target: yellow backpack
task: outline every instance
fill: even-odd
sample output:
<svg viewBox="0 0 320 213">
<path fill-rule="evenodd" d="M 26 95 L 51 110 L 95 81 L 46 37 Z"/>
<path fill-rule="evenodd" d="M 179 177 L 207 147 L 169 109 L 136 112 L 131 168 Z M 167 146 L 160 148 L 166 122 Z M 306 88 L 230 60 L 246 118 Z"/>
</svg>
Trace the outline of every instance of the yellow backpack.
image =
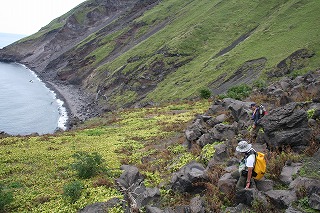
<svg viewBox="0 0 320 213">
<path fill-rule="evenodd" d="M 255 180 L 259 180 L 263 177 L 266 172 L 266 163 L 265 154 L 261 152 L 256 152 L 255 154 L 256 158 L 255 159 L 255 163 L 252 176 Z"/>
</svg>

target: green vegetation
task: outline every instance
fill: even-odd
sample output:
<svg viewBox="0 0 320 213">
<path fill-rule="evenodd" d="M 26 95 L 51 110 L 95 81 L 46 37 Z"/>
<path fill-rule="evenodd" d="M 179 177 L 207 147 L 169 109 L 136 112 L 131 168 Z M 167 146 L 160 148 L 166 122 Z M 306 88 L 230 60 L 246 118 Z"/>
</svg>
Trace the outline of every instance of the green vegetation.
<svg viewBox="0 0 320 213">
<path fill-rule="evenodd" d="M 4 189 L 6 188 L 4 186 L 0 185 L 0 212 L 5 212 L 5 207 L 9 205 L 13 200 L 13 194 L 12 192 L 8 192 L 8 191 Z"/>
<path fill-rule="evenodd" d="M 307 111 L 308 119 L 309 119 L 313 118 L 316 111 L 316 109 L 311 109 Z"/>
<path fill-rule="evenodd" d="M 83 66 L 76 69 L 74 76 L 88 76 L 84 80 L 86 88 L 91 91 L 109 91 L 98 101 L 101 105 L 108 104 L 120 110 L 84 122 L 79 129 L 51 135 L 0 138 L 0 184 L 7 187 L 0 188 L 0 211 L 4 209 L 14 212 L 75 212 L 88 204 L 105 201 L 115 197 L 122 197 L 111 179 L 121 175 L 120 164 L 132 164 L 138 167 L 145 177 L 146 186 L 160 186 L 167 181 L 168 174 L 177 171 L 186 164 L 192 161 L 198 161 L 207 164 L 215 152 L 215 143 L 187 152 L 183 144 L 183 131 L 195 115 L 207 110 L 211 103 L 206 100 L 197 102 L 185 101 L 195 98 L 207 99 L 212 96 L 211 92 L 231 77 L 240 76 L 248 80 L 247 84 L 232 85 L 221 98 L 228 97 L 242 100 L 248 97 L 254 87 L 261 89 L 265 87 L 270 79 L 267 74 L 276 70 L 277 64 L 299 49 L 306 49 L 315 55 L 310 58 L 306 58 L 288 74 L 294 76 L 320 68 L 320 55 L 319 28 L 314 26 L 319 20 L 320 1 L 312 0 L 272 0 L 268 1 L 258 0 L 229 1 L 215 0 L 162 0 L 155 7 L 148 10 L 131 24 L 117 27 L 106 33 L 104 28 L 85 38 L 66 53 L 70 64 L 77 65 L 79 57 L 83 57 Z M 205 196 L 212 198 L 207 200 L 209 208 L 218 209 L 231 203 L 232 197 L 220 193 L 217 182 L 219 178 L 224 172 L 222 166 L 215 165 L 211 172 L 209 182 L 205 184 Z M 84 8 L 78 7 L 52 22 L 35 34 L 21 41 L 37 39 L 64 26 L 67 17 L 73 15 L 78 24 L 85 24 L 87 13 L 96 8 Z M 277 181 L 286 161 L 301 161 L 302 156 L 288 151 L 270 153 L 266 177 Z M 163 203 L 168 204 L 177 203 L 182 204 L 188 195 L 182 194 L 174 194 L 171 190 L 160 187 Z M 319 168 L 318 164 L 306 163 L 298 175 L 319 178 L 315 168 Z M 158 103 L 158 107 L 135 109 L 124 109 L 120 108 L 138 100 L 142 103 L 149 102 Z M 265 210 L 262 202 L 255 200 L 252 207 L 258 212 Z M 252 60 L 266 58 L 266 64 L 249 65 Z M 307 201 L 303 196 L 299 202 L 299 206 L 306 206 Z M 110 212 L 121 212 L 121 207 L 114 207 Z M 311 110 L 307 112 L 309 118 L 313 117 L 315 111 Z M 160 105 L 175 100 L 175 104 Z M 67 73 L 74 67 L 70 66 L 66 68 Z M 141 88 L 146 89 L 147 93 L 141 92 Z M 256 80 L 250 75 L 259 76 Z M 102 8 L 97 8 L 102 13 Z"/>
<path fill-rule="evenodd" d="M 242 85 L 234 86 L 228 89 L 227 93 L 222 95 L 219 95 L 219 98 L 225 98 L 227 97 L 239 100 L 242 100 L 246 98 L 251 94 L 252 88 L 249 86 L 245 84 L 240 84 Z"/>
<path fill-rule="evenodd" d="M 103 160 L 101 156 L 96 152 L 91 154 L 84 152 L 77 152 L 72 156 L 75 160 L 75 161 L 71 166 L 72 169 L 76 170 L 78 177 L 86 179 L 87 178 L 89 178 L 97 174 L 104 169 L 102 167 Z"/>
<path fill-rule="evenodd" d="M 318 210 L 314 209 L 311 208 L 309 204 L 309 200 L 307 196 L 305 197 L 304 197 L 298 200 L 297 205 L 298 209 L 304 211 L 302 212 L 311 213 L 315 213 L 319 212 Z"/>
<path fill-rule="evenodd" d="M 142 28 L 144 32 L 162 22 L 170 19 L 170 24 L 146 40 L 140 43 L 108 63 L 102 65 L 96 70 L 102 74 L 106 69 L 111 73 L 121 72 L 131 75 L 142 75 L 149 72 L 154 62 L 162 62 L 169 68 L 173 61 L 192 60 L 169 74 L 145 99 L 157 102 L 164 100 L 173 100 L 197 96 L 200 89 L 205 85 L 209 85 L 226 72 L 228 78 L 247 61 L 263 57 L 267 59 L 266 67 L 262 69 L 264 73 L 272 70 L 281 61 L 297 50 L 303 48 L 309 49 L 317 55 L 320 49 L 320 44 L 317 39 L 320 30 L 312 26 L 317 20 L 320 2 L 312 0 L 302 2 L 297 0 L 293 1 L 248 1 L 211 1 L 207 0 L 203 1 L 167 0 L 161 2 L 155 7 L 147 12 L 136 21 L 144 24 Z M 304 63 L 305 67 L 299 68 L 299 73 L 304 73 L 310 70 L 320 67 L 319 61 L 316 55 Z M 252 34 L 224 55 L 217 54 L 243 35 L 250 32 Z M 106 84 L 111 84 L 115 79 L 103 78 L 97 73 L 94 82 L 99 84 L 102 80 Z M 135 57 L 139 59 L 133 63 L 127 60 Z M 263 81 L 256 82 L 258 87 L 263 87 Z M 160 50 L 164 50 L 169 54 L 164 56 Z M 260 76 L 266 78 L 264 74 Z M 121 101 L 117 98 L 116 102 Z"/>
<path fill-rule="evenodd" d="M 212 93 L 210 90 L 211 89 L 201 89 L 200 92 L 200 97 L 204 99 L 209 99 L 211 97 Z"/>
<path fill-rule="evenodd" d="M 72 70 L 74 78 L 86 78 L 84 87 L 94 93 L 101 88 L 109 88 L 101 96 L 99 103 L 103 105 L 108 104 L 115 108 L 126 106 L 137 101 L 146 102 L 162 103 L 168 101 L 184 100 L 198 98 L 201 90 L 206 86 L 212 92 L 222 83 L 235 76 L 243 78 L 247 85 L 262 88 L 270 81 L 275 80 L 267 75 L 271 72 L 277 72 L 277 65 L 282 61 L 290 65 L 289 76 L 297 76 L 320 67 L 320 46 L 319 37 L 320 29 L 313 25 L 318 22 L 318 12 L 320 8 L 320 2 L 316 0 L 275 0 L 265 1 L 261 0 L 253 1 L 248 0 L 238 1 L 204 0 L 200 1 L 188 0 L 162 0 L 129 23 L 122 23 L 121 19 L 116 19 L 99 30 L 80 41 L 76 47 L 68 51 L 64 56 L 70 57 L 69 64 L 58 72 L 69 74 Z M 21 41 L 32 40 L 37 42 L 49 33 L 62 28 L 69 21 L 73 24 L 86 27 L 88 13 L 94 11 L 102 14 L 106 13 L 105 8 L 98 5 L 96 1 L 90 0 L 62 16 L 54 20 L 34 35 Z M 299 58 L 292 63 L 285 59 L 301 48 L 313 53 L 312 57 Z M 265 59 L 262 64 L 251 64 L 257 59 Z M 209 95 L 205 93 L 200 95 L 205 98 Z M 81 61 L 81 67 L 76 66 Z"/>
<path fill-rule="evenodd" d="M 208 144 L 203 147 L 201 152 L 200 157 L 203 163 L 206 165 L 208 164 L 209 160 L 211 160 L 214 155 L 215 151 L 215 146 L 220 143 L 218 142 L 216 142 L 212 144 Z"/>
<path fill-rule="evenodd" d="M 1 191 L 1 195 L 9 198 L 5 205 L 7 210 L 13 212 L 75 212 L 89 204 L 108 200 L 114 197 L 123 197 L 115 187 L 112 178 L 118 177 L 122 172 L 119 168 L 121 164 L 137 163 L 138 167 L 143 168 L 147 183 L 151 186 L 157 186 L 164 176 L 169 173 L 168 168 L 174 162 L 170 161 L 175 155 L 152 146 L 165 146 L 165 141 L 169 138 L 179 136 L 189 121 L 193 119 L 195 114 L 206 111 L 210 104 L 207 100 L 199 102 L 193 102 L 179 103 L 151 108 L 120 110 L 116 112 L 106 114 L 102 117 L 89 120 L 82 125 L 83 130 L 69 131 L 54 135 L 50 135 L 0 138 L 0 145 L 0 179 L 0 183 L 7 187 Z M 142 158 L 156 155 L 159 160 L 146 163 L 141 163 Z M 183 153 L 183 147 L 175 142 L 172 146 L 175 153 Z M 179 162 L 171 169 L 177 169 L 184 164 Z M 158 166 L 162 170 L 156 171 L 154 166 Z M 81 191 L 77 181 L 82 183 Z M 113 212 L 118 212 L 119 208 L 114 208 Z M 10 198 L 10 191 L 15 199 Z M 75 170 L 69 166 L 74 165 Z M 86 178 L 89 173 L 91 178 Z"/>
<path fill-rule="evenodd" d="M 82 192 L 83 186 L 81 182 L 79 181 L 74 181 L 64 186 L 63 191 L 63 196 L 68 202 L 73 203 L 80 198 Z"/>
<path fill-rule="evenodd" d="M 254 81 L 253 84 L 254 87 L 261 89 L 265 88 L 267 85 L 266 81 L 262 79 L 258 79 Z"/>
</svg>

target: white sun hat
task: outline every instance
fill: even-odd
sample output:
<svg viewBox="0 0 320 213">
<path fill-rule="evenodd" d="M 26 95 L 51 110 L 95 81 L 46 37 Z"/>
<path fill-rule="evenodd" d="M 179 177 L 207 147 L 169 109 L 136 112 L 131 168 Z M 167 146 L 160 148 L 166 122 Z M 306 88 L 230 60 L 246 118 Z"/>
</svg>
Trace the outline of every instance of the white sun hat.
<svg viewBox="0 0 320 213">
<path fill-rule="evenodd" d="M 236 151 L 241 152 L 246 152 L 250 150 L 252 146 L 250 143 L 249 145 L 247 141 L 240 141 L 238 144 L 237 148 L 236 146 Z"/>
</svg>

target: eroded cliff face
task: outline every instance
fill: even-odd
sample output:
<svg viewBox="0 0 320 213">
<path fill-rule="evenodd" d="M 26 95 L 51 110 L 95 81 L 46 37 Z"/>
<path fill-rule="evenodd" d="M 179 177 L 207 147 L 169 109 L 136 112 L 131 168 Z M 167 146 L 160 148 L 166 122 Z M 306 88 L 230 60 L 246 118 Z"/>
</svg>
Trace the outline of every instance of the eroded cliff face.
<svg viewBox="0 0 320 213">
<path fill-rule="evenodd" d="M 69 80 L 75 82 L 74 77 L 78 75 L 78 69 L 87 65 L 90 61 L 90 57 L 86 58 L 88 53 L 97 48 L 97 42 L 114 30 L 125 28 L 135 17 L 140 16 L 142 12 L 148 8 L 149 4 L 155 1 L 127 0 L 91 0 L 83 3 L 68 13 L 54 20 L 35 34 L 22 40 L 18 43 L 7 46 L 0 51 L 0 57 L 2 61 L 15 62 L 19 62 L 25 64 L 40 73 L 42 77 L 50 79 L 55 78 L 62 80 Z M 96 34 L 96 39 L 83 45 L 80 50 L 76 47 L 85 39 L 92 34 Z M 64 73 L 58 76 L 59 72 Z"/>
<path fill-rule="evenodd" d="M 113 59 L 132 47 L 133 39 L 136 30 L 144 24 L 134 24 L 133 21 L 140 16 L 147 10 L 159 3 L 155 0 L 92 0 L 87 1 L 60 17 L 54 20 L 35 34 L 19 41 L 0 50 L 0 61 L 9 62 L 18 62 L 26 65 L 36 71 L 40 77 L 55 87 L 60 84 L 69 85 L 76 85 L 75 93 L 79 96 L 84 96 L 82 92 L 78 93 L 77 90 L 85 90 L 90 81 L 83 82 L 92 72 L 96 68 L 104 63 Z M 119 31 L 120 33 L 115 39 L 115 45 L 110 53 L 105 56 L 102 61 L 97 62 L 95 51 L 104 45 L 108 45 L 106 39 L 110 35 Z M 95 97 L 97 96 L 96 91 L 90 92 L 85 93 L 91 97 L 81 97 L 88 99 L 82 105 L 96 106 Z M 90 117 L 97 114 L 92 112 L 86 117 Z M 66 88 L 55 88 L 58 92 Z M 94 111 L 100 111 L 99 107 L 95 107 Z M 130 28 L 129 32 L 124 31 L 125 28 Z M 146 35 L 144 39 L 149 38 Z M 75 87 L 69 87 L 70 90 Z M 74 111 L 73 114 L 79 114 Z M 88 111 L 84 109 L 80 111 Z"/>
</svg>

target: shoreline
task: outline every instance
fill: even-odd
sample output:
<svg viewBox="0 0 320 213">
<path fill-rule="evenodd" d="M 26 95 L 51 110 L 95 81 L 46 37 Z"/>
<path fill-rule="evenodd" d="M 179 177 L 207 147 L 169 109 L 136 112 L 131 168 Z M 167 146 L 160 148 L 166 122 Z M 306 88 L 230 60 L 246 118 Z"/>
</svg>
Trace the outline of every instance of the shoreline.
<svg viewBox="0 0 320 213">
<path fill-rule="evenodd" d="M 42 80 L 50 90 L 52 90 L 56 95 L 56 99 L 60 99 L 63 103 L 63 107 L 66 109 L 68 118 L 66 124 L 67 131 L 69 129 L 79 121 L 81 122 L 90 118 L 94 116 L 89 108 L 90 103 L 92 103 L 92 101 L 90 97 L 82 91 L 79 87 L 72 85 L 68 85 L 57 82 L 42 79 Z"/>
<path fill-rule="evenodd" d="M 66 129 L 64 130 L 57 126 L 57 130 L 54 132 L 62 130 L 63 131 L 71 129 L 74 126 L 83 121 L 98 115 L 98 114 L 93 111 L 94 102 L 90 95 L 85 93 L 79 86 L 68 84 L 55 79 L 53 76 L 45 76 L 34 67 L 30 68 L 28 65 L 17 62 L 13 62 L 21 65 L 25 67 L 36 75 L 45 85 L 45 86 L 55 94 L 55 98 L 63 102 L 62 107 L 64 107 L 66 111 L 67 115 L 67 119 L 65 125 Z"/>
<path fill-rule="evenodd" d="M 81 88 L 74 85 L 68 85 L 53 78 L 53 76 L 49 76 L 45 77 L 34 67 L 33 69 L 29 67 L 25 64 L 17 62 L 13 62 L 23 66 L 31 72 L 35 74 L 37 78 L 39 78 L 41 82 L 43 82 L 48 89 L 54 93 L 55 99 L 63 102 L 61 106 L 65 108 L 67 114 L 67 118 L 65 124 L 65 131 L 69 129 L 74 125 L 89 118 L 93 117 L 93 113 L 88 109 L 88 105 L 92 102 L 90 97 L 81 90 Z M 63 130 L 58 125 L 56 130 Z"/>
<path fill-rule="evenodd" d="M 47 134 L 54 134 L 60 131 L 66 131 L 71 129 L 78 124 L 83 121 L 98 115 L 93 109 L 95 104 L 92 98 L 81 89 L 80 86 L 73 85 L 69 85 L 56 79 L 52 78 L 45 77 L 38 72 L 36 68 L 30 68 L 26 65 L 22 63 L 16 62 L 1 62 L 4 63 L 13 63 L 23 67 L 25 69 L 32 73 L 33 76 L 41 81 L 44 86 L 54 95 L 54 99 L 58 102 L 60 116 L 56 128 L 53 132 Z M 0 138 L 8 136 L 16 136 L 39 135 L 43 135 L 35 131 L 35 132 L 28 134 L 10 134 L 0 129 Z"/>
</svg>

